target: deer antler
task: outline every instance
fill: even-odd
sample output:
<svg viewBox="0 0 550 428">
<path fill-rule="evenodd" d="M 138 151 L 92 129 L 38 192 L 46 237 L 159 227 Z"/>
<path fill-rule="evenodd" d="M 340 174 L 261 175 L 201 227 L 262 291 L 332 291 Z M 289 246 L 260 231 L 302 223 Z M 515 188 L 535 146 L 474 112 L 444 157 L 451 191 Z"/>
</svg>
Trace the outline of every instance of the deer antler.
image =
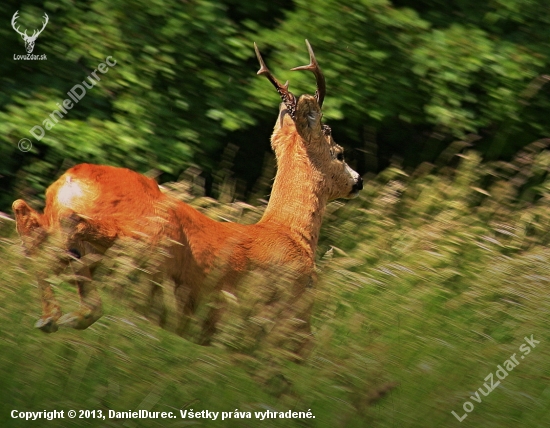
<svg viewBox="0 0 550 428">
<path fill-rule="evenodd" d="M 280 95 L 282 99 L 290 113 L 291 117 L 294 117 L 296 104 L 296 98 L 288 89 L 289 84 L 288 81 L 283 85 L 276 79 L 270 71 L 265 64 L 257 46 L 255 42 L 254 44 L 255 52 L 261 67 L 257 74 L 260 75 L 265 75 L 268 79 L 274 86 Z"/>
<path fill-rule="evenodd" d="M 44 14 L 45 22 L 43 23 L 43 27 L 39 30 L 34 30 L 33 32 L 33 36 L 31 37 L 38 37 L 44 29 L 49 21 L 49 18 L 47 14 L 45 12 Z"/>
<path fill-rule="evenodd" d="M 16 23 L 16 21 L 18 18 L 18 11 L 16 11 L 12 18 L 12 19 L 11 23 L 14 30 L 23 37 L 27 36 L 26 31 L 25 29 L 25 33 L 20 32 L 19 30 L 19 26 L 15 27 Z"/>
<path fill-rule="evenodd" d="M 317 62 L 312 48 L 310 44 L 307 39 L 305 39 L 310 57 L 310 64 L 303 66 L 296 67 L 291 69 L 293 71 L 305 70 L 312 71 L 316 77 L 317 87 L 316 91 L 315 96 L 320 107 L 322 107 L 326 91 L 326 85 L 324 76 Z"/>
</svg>

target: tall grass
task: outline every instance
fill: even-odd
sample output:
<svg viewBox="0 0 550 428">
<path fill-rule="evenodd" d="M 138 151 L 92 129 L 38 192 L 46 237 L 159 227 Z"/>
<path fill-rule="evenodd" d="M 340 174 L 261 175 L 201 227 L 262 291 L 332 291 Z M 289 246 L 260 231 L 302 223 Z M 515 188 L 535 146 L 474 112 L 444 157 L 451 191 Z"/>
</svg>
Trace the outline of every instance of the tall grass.
<svg viewBox="0 0 550 428">
<path fill-rule="evenodd" d="M 85 331 L 62 330 L 48 336 L 32 328 L 40 310 L 33 278 L 35 261 L 22 256 L 12 221 L 0 219 L 0 384 L 0 423 L 4 426 L 27 426 L 25 422 L 9 418 L 12 409 L 29 411 L 83 409 L 177 411 L 184 409 L 221 411 L 257 411 L 266 409 L 312 411 L 316 419 L 266 420 L 247 419 L 218 421 L 176 419 L 166 420 L 58 420 L 51 426 L 227 426 L 412 427 L 473 426 L 496 427 L 538 427 L 550 425 L 550 335 L 549 331 L 550 287 L 550 228 L 550 155 L 543 141 L 532 144 L 510 162 L 486 164 L 475 151 L 465 151 L 463 145 L 453 145 L 436 165 L 425 164 L 407 174 L 396 165 L 368 180 L 360 197 L 349 202 L 336 201 L 329 206 L 319 246 L 319 283 L 312 292 L 315 302 L 312 324 L 316 340 L 307 358 L 300 362 L 289 359 L 285 349 L 276 347 L 259 352 L 251 338 L 250 307 L 257 299 L 253 282 L 236 295 L 215 346 L 201 347 L 174 335 L 174 304 L 168 297 L 172 287 L 165 285 L 170 309 L 167 328 L 162 330 L 143 316 L 144 277 L 137 273 L 144 267 L 122 247 L 113 246 L 97 274 L 106 315 Z M 260 217 L 264 208 L 191 196 L 194 184 L 189 180 L 171 185 L 169 190 L 216 219 L 253 223 Z M 495 371 L 532 335 L 539 343 L 480 404 L 470 398 Z M 76 291 L 61 281 L 55 288 L 65 310 L 76 306 Z M 461 424 L 450 411 L 463 415 L 463 402 L 470 401 L 475 407 Z"/>
</svg>

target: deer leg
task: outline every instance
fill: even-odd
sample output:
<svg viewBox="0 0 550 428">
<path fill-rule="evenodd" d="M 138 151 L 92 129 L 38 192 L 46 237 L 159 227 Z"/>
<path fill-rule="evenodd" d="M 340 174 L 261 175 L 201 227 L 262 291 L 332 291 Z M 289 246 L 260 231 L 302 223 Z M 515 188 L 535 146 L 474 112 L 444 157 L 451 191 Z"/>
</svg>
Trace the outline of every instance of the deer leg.
<svg viewBox="0 0 550 428">
<path fill-rule="evenodd" d="M 312 333 L 310 320 L 314 301 L 314 290 L 308 289 L 297 299 L 292 303 L 291 312 L 286 323 L 288 328 L 289 338 L 288 349 L 298 356 L 298 360 L 302 360 L 310 354 L 314 344 L 314 338 Z"/>
<path fill-rule="evenodd" d="M 304 290 L 303 289 L 289 301 L 286 309 L 281 316 L 281 321 L 274 330 L 278 330 L 279 334 L 286 339 L 282 342 L 277 346 L 283 346 L 289 351 L 296 355 L 298 362 L 308 356 L 312 349 L 314 342 L 311 330 L 310 318 L 314 302 L 314 289 L 309 287 Z M 273 337 L 277 337 L 276 333 Z"/>
<path fill-rule="evenodd" d="M 59 318 L 58 323 L 60 326 L 78 329 L 85 329 L 99 319 L 102 315 L 102 302 L 99 294 L 93 282 L 90 267 L 79 261 L 73 261 L 71 264 L 74 270 L 78 291 L 80 298 L 80 306 L 79 310 L 68 313 Z"/>
<path fill-rule="evenodd" d="M 225 292 L 230 294 L 234 294 L 237 282 L 240 277 L 239 272 L 229 272 L 222 277 L 217 288 L 217 294 L 214 300 L 213 305 L 208 314 L 203 324 L 201 338 L 199 343 L 204 346 L 210 345 L 213 337 L 218 329 L 218 325 L 227 309 L 227 303 L 225 297 L 222 293 Z"/>
<path fill-rule="evenodd" d="M 35 327 L 47 333 L 52 333 L 58 331 L 58 321 L 62 315 L 62 312 L 60 306 L 55 297 L 51 284 L 45 279 L 47 275 L 44 271 L 37 274 L 37 282 L 42 308 L 42 315 L 39 320 L 35 323 Z M 51 274 L 56 275 L 60 275 L 66 268 L 68 264 L 67 261 L 54 255 L 48 254 L 49 260 L 47 264 L 50 268 Z"/>
<path fill-rule="evenodd" d="M 305 275 L 295 279 L 290 279 L 290 283 L 283 281 L 282 287 L 285 292 L 281 293 L 276 299 L 268 302 L 258 316 L 261 319 L 267 319 L 271 321 L 270 331 L 264 331 L 261 340 L 267 348 L 276 349 L 284 349 L 295 356 L 294 361 L 302 361 L 310 352 L 314 343 L 311 331 L 310 319 L 314 301 L 314 275 Z"/>
<path fill-rule="evenodd" d="M 41 244 L 46 238 L 46 230 L 43 226 L 43 216 L 30 207 L 25 201 L 20 199 L 11 204 L 15 215 L 16 227 L 23 242 L 23 246 L 27 255 L 34 254 Z M 45 332 L 50 333 L 57 331 L 58 328 L 56 322 L 62 314 L 60 307 L 55 298 L 53 290 L 50 284 L 44 279 L 46 276 L 45 272 L 40 272 L 37 276 L 37 282 L 42 308 L 42 317 L 35 323 L 35 327 Z M 48 264 L 56 270 L 61 270 L 55 260 L 50 259 Z M 44 252 L 41 254 L 49 256 Z"/>
<path fill-rule="evenodd" d="M 187 332 L 188 332 L 189 322 L 196 310 L 197 292 L 186 284 L 177 282 L 175 288 L 175 293 L 177 308 L 177 329 L 176 331 L 179 336 L 186 336 Z"/>
<path fill-rule="evenodd" d="M 164 299 L 164 290 L 161 284 L 163 279 L 162 271 L 158 271 L 151 276 L 151 286 L 149 292 L 147 309 L 147 318 L 157 318 L 159 327 L 165 327 L 167 315 L 167 310 Z"/>
<path fill-rule="evenodd" d="M 52 333 L 58 330 L 57 320 L 61 317 L 62 314 L 60 306 L 55 297 L 52 287 L 47 281 L 42 278 L 38 278 L 37 281 L 42 307 L 42 317 L 35 323 L 35 327 L 47 333 Z"/>
<path fill-rule="evenodd" d="M 211 308 L 207 317 L 203 324 L 201 337 L 199 343 L 204 346 L 207 346 L 211 344 L 212 338 L 217 330 L 217 326 L 223 314 L 225 307 L 224 303 L 221 299 L 217 298 L 214 304 L 214 307 Z"/>
<path fill-rule="evenodd" d="M 95 266 L 92 255 L 96 253 L 93 247 L 83 239 L 93 234 L 96 230 L 94 224 L 76 213 L 72 213 L 59 219 L 61 233 L 58 238 L 58 244 L 60 248 L 67 249 L 65 253 L 67 262 L 73 271 L 72 283 L 76 283 L 80 299 L 80 306 L 78 310 L 63 315 L 58 321 L 59 326 L 69 327 L 77 329 L 84 329 L 88 327 L 102 316 L 102 304 L 100 296 L 92 280 L 92 270 Z"/>
</svg>

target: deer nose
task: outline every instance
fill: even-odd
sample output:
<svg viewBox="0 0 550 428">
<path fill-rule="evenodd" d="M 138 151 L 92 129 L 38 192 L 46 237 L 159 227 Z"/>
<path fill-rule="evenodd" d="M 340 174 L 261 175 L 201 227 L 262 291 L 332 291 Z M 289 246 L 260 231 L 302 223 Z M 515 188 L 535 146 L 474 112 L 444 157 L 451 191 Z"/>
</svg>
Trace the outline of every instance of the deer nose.
<svg viewBox="0 0 550 428">
<path fill-rule="evenodd" d="M 363 189 L 363 180 L 361 176 L 359 176 L 357 180 L 353 186 L 352 188 L 352 192 L 357 192 Z"/>
</svg>

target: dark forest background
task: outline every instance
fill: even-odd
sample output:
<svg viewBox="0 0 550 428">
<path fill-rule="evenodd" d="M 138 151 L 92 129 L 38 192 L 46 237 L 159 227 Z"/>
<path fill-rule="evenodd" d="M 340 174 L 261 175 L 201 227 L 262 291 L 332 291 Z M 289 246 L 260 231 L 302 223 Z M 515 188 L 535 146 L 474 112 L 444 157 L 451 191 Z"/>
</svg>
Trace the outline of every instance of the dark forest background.
<svg viewBox="0 0 550 428">
<path fill-rule="evenodd" d="M 83 161 L 128 167 L 143 172 L 157 170 L 161 182 L 174 180 L 191 165 L 200 166 L 208 194 L 218 197 L 216 183 L 226 179 L 219 174 L 234 174 L 237 199 L 248 199 L 269 157 L 269 138 L 277 111 L 278 95 L 266 80 L 255 75 L 258 68 L 252 45 L 257 42 L 271 70 L 297 94 L 314 92 L 314 78 L 308 73 L 290 73 L 289 68 L 308 63 L 304 39 L 309 38 L 327 79 L 328 89 L 324 112 L 338 142 L 347 148 L 348 162 L 362 173 L 380 171 L 394 161 L 411 170 L 423 161 L 434 161 L 449 143 L 460 138 L 468 142 L 488 160 L 511 158 L 522 146 L 550 134 L 550 85 L 545 87 L 545 73 L 550 73 L 550 21 L 547 2 L 530 0 L 458 1 L 430 0 L 304 1 L 275 0 L 267 2 L 150 0 L 32 1 L 3 1 L 0 8 L 0 118 L 0 210 L 9 211 L 12 199 L 23 196 L 39 204 L 46 188 L 64 169 Z M 67 96 L 67 92 L 87 78 L 108 55 L 118 62 L 100 80 L 39 142 L 28 132 L 33 126 L 42 124 Z M 21 31 L 41 28 L 44 11 L 50 16 L 48 25 L 37 40 L 33 54 L 48 56 L 46 61 L 13 60 L 14 56 L 26 53 L 23 41 L 9 23 L 18 9 Z M 22 137 L 33 142 L 30 152 L 22 152 L 17 145 Z"/>
</svg>

